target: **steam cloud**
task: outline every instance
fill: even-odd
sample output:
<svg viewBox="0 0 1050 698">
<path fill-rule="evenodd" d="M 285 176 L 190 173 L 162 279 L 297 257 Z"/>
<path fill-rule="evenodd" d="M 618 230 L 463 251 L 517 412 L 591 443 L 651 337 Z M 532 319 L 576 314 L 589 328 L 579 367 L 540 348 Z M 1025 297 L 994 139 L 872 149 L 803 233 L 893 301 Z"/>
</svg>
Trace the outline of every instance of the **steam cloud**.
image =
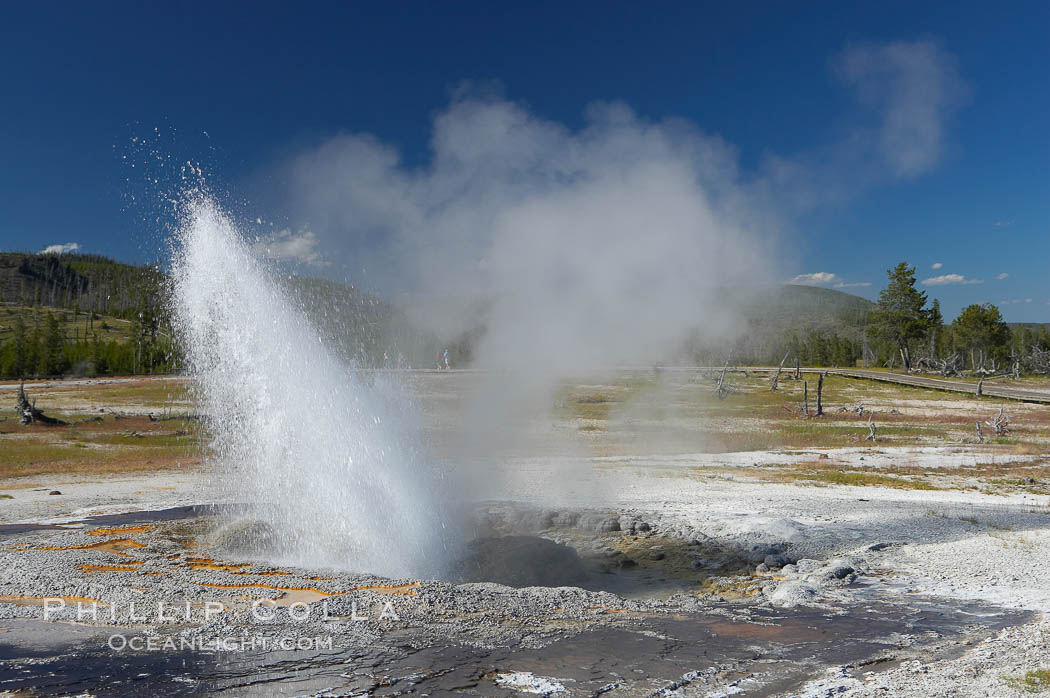
<svg viewBox="0 0 1050 698">
<path fill-rule="evenodd" d="M 300 158 L 295 165 L 298 200 L 324 239 L 363 261 L 368 281 L 390 293 L 405 292 L 445 328 L 470 321 L 457 311 L 475 313 L 480 298 L 488 304 L 487 331 L 477 359 L 483 364 L 556 364 L 563 369 L 649 359 L 699 319 L 714 287 L 767 276 L 759 241 L 766 232 L 742 215 L 740 189 L 732 148 L 679 120 L 648 124 L 621 104 L 594 105 L 587 112 L 587 126 L 576 134 L 504 100 L 459 99 L 436 118 L 432 140 L 433 160 L 430 167 L 414 170 L 402 166 L 395 151 L 368 136 L 343 136 Z M 390 289 L 390 279 L 404 285 Z"/>
<path fill-rule="evenodd" d="M 559 372 L 589 366 L 662 360 L 687 331 L 700 327 L 707 336 L 729 330 L 721 287 L 775 283 L 776 239 L 798 212 L 853 194 L 840 182 L 857 182 L 856 190 L 893 177 L 913 177 L 935 166 L 944 148 L 946 122 L 967 96 L 950 55 L 932 42 L 851 45 L 831 63 L 837 74 L 855 93 L 866 111 L 844 138 L 790 158 L 769 154 L 755 172 L 744 172 L 732 145 L 684 120 L 647 121 L 621 103 L 591 104 L 579 131 L 541 118 L 506 100 L 459 94 L 434 120 L 429 164 L 406 166 L 392 147 L 367 134 L 342 135 L 295 159 L 291 166 L 292 207 L 316 235 L 319 249 L 354 263 L 354 282 L 410 304 L 437 327 L 465 329 L 484 307 L 486 331 L 477 360 L 482 365 L 545 365 Z"/>
</svg>

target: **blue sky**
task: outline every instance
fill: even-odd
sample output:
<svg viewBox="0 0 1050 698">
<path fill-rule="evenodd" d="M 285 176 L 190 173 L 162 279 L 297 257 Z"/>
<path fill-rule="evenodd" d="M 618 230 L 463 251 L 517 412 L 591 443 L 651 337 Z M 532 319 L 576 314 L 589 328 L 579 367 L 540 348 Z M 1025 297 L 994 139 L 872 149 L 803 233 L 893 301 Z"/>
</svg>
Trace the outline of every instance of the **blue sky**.
<svg viewBox="0 0 1050 698">
<path fill-rule="evenodd" d="M 162 256 L 164 230 L 140 176 L 152 148 L 174 161 L 201 162 L 238 211 L 277 230 L 274 244 L 294 251 L 309 227 L 323 244 L 337 225 L 300 206 L 289 165 L 343 134 L 367 134 L 398 155 L 405 170 L 429 167 L 434 126 L 465 83 L 572 133 L 587 126 L 589 104 L 620 101 L 645 123 L 681 118 L 729 147 L 742 179 L 757 179 L 773 155 L 814 171 L 806 205 L 794 206 L 788 189 L 778 194 L 779 280 L 802 279 L 875 298 L 888 268 L 903 259 L 915 265 L 931 297 L 939 297 L 949 318 L 967 303 L 992 301 L 1013 321 L 1050 321 L 1050 89 L 1048 85 L 1050 4 L 1032 3 L 839 3 L 669 3 L 660 5 L 592 3 L 448 3 L 176 4 L 101 3 L 11 4 L 0 32 L 4 124 L 0 137 L 0 249 L 39 249 L 64 242 L 123 260 L 148 261 Z M 877 73 L 886 46 L 930 46 L 952 90 L 936 114 L 936 151 L 912 169 L 881 165 L 862 175 L 847 163 L 829 164 L 857 134 L 880 128 L 863 103 L 863 85 L 844 75 L 844 57 L 868 50 L 867 74 Z M 384 234 L 381 226 L 357 239 L 355 251 Z M 318 270 L 338 276 L 344 267 Z"/>
</svg>

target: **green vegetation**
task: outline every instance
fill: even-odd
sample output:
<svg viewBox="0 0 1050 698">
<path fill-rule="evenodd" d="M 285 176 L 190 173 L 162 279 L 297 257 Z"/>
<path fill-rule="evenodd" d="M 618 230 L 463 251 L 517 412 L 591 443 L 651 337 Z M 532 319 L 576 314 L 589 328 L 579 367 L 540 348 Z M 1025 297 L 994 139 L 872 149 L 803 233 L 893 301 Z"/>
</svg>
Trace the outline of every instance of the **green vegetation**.
<svg viewBox="0 0 1050 698">
<path fill-rule="evenodd" d="M 1014 689 L 1032 693 L 1050 692 L 1050 669 L 1043 668 L 1026 672 L 1022 677 L 1005 677 L 1006 683 Z"/>
<path fill-rule="evenodd" d="M 116 375 L 164 373 L 178 369 L 180 357 L 168 314 L 167 278 L 159 267 L 126 265 L 97 255 L 0 253 L 0 377 L 12 378 L 63 375 Z M 352 363 L 365 366 L 432 366 L 435 353 L 449 347 L 453 363 L 460 366 L 468 362 L 479 335 L 469 332 L 452 344 L 440 343 L 436 338 L 415 328 L 398 309 L 352 287 L 330 281 L 300 277 L 275 277 L 289 295 L 299 300 L 328 346 Z"/>
<path fill-rule="evenodd" d="M 749 290 L 725 289 L 730 311 L 742 326 L 732 341 L 698 330 L 679 347 L 674 361 L 704 365 L 721 365 L 729 356 L 735 365 L 776 365 L 787 355 L 787 366 L 855 366 L 860 362 L 869 367 L 919 366 L 931 369 L 946 358 L 968 355 L 970 368 L 1009 368 L 1016 360 L 1027 373 L 1050 372 L 1050 358 L 1025 359 L 1041 351 L 1050 356 L 1050 326 L 1032 324 L 1009 327 L 993 305 L 971 306 L 947 326 L 935 298 L 927 309 L 925 294 L 916 289 L 915 269 L 902 262 L 888 272 L 890 280 L 877 303 L 833 289 L 794 285 Z M 166 275 L 156 266 L 123 264 L 97 255 L 0 253 L 0 378 L 68 375 L 160 374 L 177 370 L 181 359 L 168 316 Z M 301 277 L 273 277 L 305 308 L 325 343 L 347 361 L 365 367 L 433 367 L 436 354 L 448 349 L 453 366 L 469 366 L 486 331 L 484 302 L 464 314 L 475 316 L 475 324 L 456 337 L 443 339 L 416 326 L 400 308 L 343 283 Z"/>
<path fill-rule="evenodd" d="M 0 377 L 16 377 L 66 375 L 144 374 L 170 371 L 175 363 L 175 351 L 164 301 L 164 275 L 155 267 L 125 265 L 94 255 L 73 255 L 0 253 Z"/>
<path fill-rule="evenodd" d="M 869 336 L 892 346 L 899 352 L 905 369 L 911 370 L 911 347 L 917 341 L 927 336 L 933 326 L 931 322 L 931 312 L 925 308 L 926 294 L 916 289 L 915 267 L 908 267 L 905 262 L 901 262 L 895 268 L 888 271 L 889 285 L 881 291 L 878 304 L 873 314 L 868 330 Z M 940 315 L 938 305 L 937 315 Z"/>
<path fill-rule="evenodd" d="M 1007 358 L 1011 335 L 1010 329 L 1003 320 L 998 308 L 989 303 L 968 305 L 960 314 L 952 324 L 957 347 L 970 353 L 971 368 L 975 369 L 984 364 L 987 357 L 1002 360 Z"/>
<path fill-rule="evenodd" d="M 921 479 L 900 477 L 869 472 L 846 471 L 801 465 L 796 467 L 762 471 L 764 479 L 779 481 L 794 481 L 802 483 L 813 483 L 855 486 L 882 486 L 900 489 L 931 490 L 941 489 Z"/>
</svg>

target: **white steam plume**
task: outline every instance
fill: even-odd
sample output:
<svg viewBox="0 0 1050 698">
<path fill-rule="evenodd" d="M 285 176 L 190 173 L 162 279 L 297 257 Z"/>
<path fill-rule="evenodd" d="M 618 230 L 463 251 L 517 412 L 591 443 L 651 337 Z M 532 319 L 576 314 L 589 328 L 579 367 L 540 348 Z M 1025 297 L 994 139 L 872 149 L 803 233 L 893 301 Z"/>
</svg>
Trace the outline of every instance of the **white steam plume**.
<svg viewBox="0 0 1050 698">
<path fill-rule="evenodd" d="M 394 297 L 406 293 L 444 328 L 463 326 L 479 319 L 456 315 L 476 313 L 476 299 L 490 303 L 479 359 L 483 365 L 557 365 L 559 370 L 657 359 L 692 327 L 702 324 L 716 332 L 710 313 L 712 289 L 754 278 L 770 278 L 762 241 L 769 230 L 746 209 L 731 148 L 680 121 L 647 123 L 620 104 L 593 106 L 588 112 L 588 126 L 575 133 L 558 124 L 536 118 L 517 105 L 502 101 L 468 99 L 455 102 L 435 120 L 432 165 L 415 171 L 400 165 L 397 153 L 368 136 L 343 136 L 300 158 L 295 164 L 298 203 L 311 214 L 313 228 L 327 244 L 363 262 L 365 284 Z"/>
</svg>

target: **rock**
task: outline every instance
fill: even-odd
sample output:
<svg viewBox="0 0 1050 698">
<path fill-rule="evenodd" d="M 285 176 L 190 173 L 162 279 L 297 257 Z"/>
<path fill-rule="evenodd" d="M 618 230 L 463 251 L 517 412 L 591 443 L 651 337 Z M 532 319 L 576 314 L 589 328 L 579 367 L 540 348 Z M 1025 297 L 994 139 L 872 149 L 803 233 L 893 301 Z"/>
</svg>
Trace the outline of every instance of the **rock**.
<svg viewBox="0 0 1050 698">
<path fill-rule="evenodd" d="M 762 574 L 768 572 L 771 568 L 765 563 L 759 563 L 755 569 L 756 573 Z"/>
<path fill-rule="evenodd" d="M 528 532 L 537 532 L 551 528 L 554 520 L 554 512 L 543 510 L 525 510 L 527 511 L 518 512 L 513 522 L 513 527 L 517 530 Z"/>
<path fill-rule="evenodd" d="M 204 536 L 204 544 L 226 552 L 256 554 L 272 550 L 277 547 L 278 539 L 277 532 L 267 523 L 262 521 L 249 519 L 241 519 L 232 522 L 210 532 Z"/>
<path fill-rule="evenodd" d="M 651 530 L 650 524 L 644 521 L 638 521 L 634 528 L 637 531 L 643 532 L 647 532 Z"/>
<path fill-rule="evenodd" d="M 50 495 L 59 495 L 63 494 L 59 491 L 57 490 L 53 490 L 48 493 Z"/>
<path fill-rule="evenodd" d="M 779 552 L 778 554 L 768 555 L 764 558 L 763 562 L 769 569 L 779 569 L 793 562 L 792 558 L 787 555 Z"/>
<path fill-rule="evenodd" d="M 692 561 L 690 565 L 692 569 L 697 570 L 705 567 L 704 561 L 698 559 Z"/>
<path fill-rule="evenodd" d="M 563 512 L 559 512 L 553 516 L 552 525 L 558 527 L 569 528 L 574 527 L 579 519 L 579 512 L 564 511 Z"/>
<path fill-rule="evenodd" d="M 619 563 L 621 568 L 632 568 L 638 565 L 632 558 L 625 557 L 619 561 Z"/>
<path fill-rule="evenodd" d="M 817 590 L 812 584 L 799 580 L 781 583 L 768 597 L 770 602 L 777 606 L 787 608 L 811 602 L 816 596 Z"/>
<path fill-rule="evenodd" d="M 814 572 L 823 566 L 819 560 L 804 558 L 797 560 L 794 564 L 799 574 L 806 574 Z"/>
<path fill-rule="evenodd" d="M 819 459 L 824 460 L 824 459 L 828 459 L 831 457 L 826 453 L 822 453 L 819 455 Z"/>
<path fill-rule="evenodd" d="M 887 542 L 883 542 L 881 543 L 877 543 L 869 546 L 865 549 L 870 552 L 875 552 L 879 551 L 898 545 L 897 543 Z"/>
<path fill-rule="evenodd" d="M 748 560 L 754 563 L 763 562 L 767 556 L 777 555 L 780 551 L 777 547 L 766 544 L 752 544 L 748 550 L 746 555 Z"/>
<path fill-rule="evenodd" d="M 664 551 L 657 549 L 651 549 L 648 555 L 651 560 L 663 560 L 666 556 Z"/>
<path fill-rule="evenodd" d="M 835 565 L 830 567 L 824 575 L 825 579 L 832 580 L 843 580 L 855 573 L 854 569 L 847 565 Z"/>
<path fill-rule="evenodd" d="M 615 517 L 598 514 L 585 514 L 578 519 L 577 526 L 579 529 L 599 533 L 604 533 L 620 531 L 621 527 L 619 519 Z"/>
</svg>

